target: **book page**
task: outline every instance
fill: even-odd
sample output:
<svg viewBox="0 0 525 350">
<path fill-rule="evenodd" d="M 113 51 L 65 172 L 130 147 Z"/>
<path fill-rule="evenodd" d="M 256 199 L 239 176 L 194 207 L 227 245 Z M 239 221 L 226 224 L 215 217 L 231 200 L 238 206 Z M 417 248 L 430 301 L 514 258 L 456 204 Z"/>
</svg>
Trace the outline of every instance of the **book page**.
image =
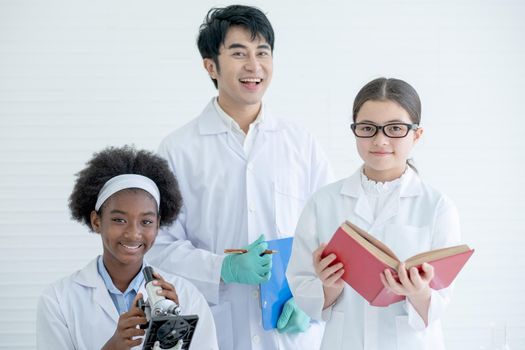
<svg viewBox="0 0 525 350">
<path fill-rule="evenodd" d="M 351 228 L 365 239 L 380 250 L 382 251 L 393 259 L 399 261 L 398 257 L 395 254 L 390 248 L 380 241 L 374 237 L 357 226 L 346 220 L 346 224 L 351 227 Z"/>
<path fill-rule="evenodd" d="M 377 258 L 394 269 L 396 269 L 400 261 L 395 255 L 388 247 L 378 240 L 358 227 L 352 224 L 348 220 L 340 227 L 348 234 L 352 237 L 362 246 L 375 256 Z"/>
<path fill-rule="evenodd" d="M 405 261 L 407 270 L 411 267 L 421 265 L 422 263 L 431 261 L 439 259 L 450 256 L 470 250 L 469 245 L 460 245 L 454 246 L 429 251 L 418 254 L 410 258 Z"/>
</svg>

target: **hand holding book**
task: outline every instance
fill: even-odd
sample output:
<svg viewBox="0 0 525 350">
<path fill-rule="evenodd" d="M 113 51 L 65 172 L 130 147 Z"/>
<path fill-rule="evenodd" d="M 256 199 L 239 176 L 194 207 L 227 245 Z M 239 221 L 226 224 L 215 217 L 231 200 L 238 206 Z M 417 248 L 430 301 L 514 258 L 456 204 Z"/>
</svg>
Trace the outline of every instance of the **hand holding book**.
<svg viewBox="0 0 525 350">
<path fill-rule="evenodd" d="M 337 258 L 332 261 L 336 263 L 342 262 L 345 270 L 341 278 L 374 306 L 386 306 L 404 299 L 408 294 L 412 293 L 420 287 L 420 273 L 425 272 L 421 264 L 426 263 L 433 267 L 433 275 L 424 277 L 430 288 L 438 290 L 449 286 L 474 251 L 466 245 L 442 248 L 418 254 L 408 259 L 403 264 L 386 245 L 358 227 L 347 221 L 340 226 L 322 253 L 321 257 L 325 258 L 333 253 Z M 391 287 L 387 287 L 378 275 L 382 275 L 386 269 L 390 271 L 383 278 L 391 277 L 392 283 L 386 283 Z M 405 288 L 410 287 L 409 289 L 401 289 L 400 284 Z M 410 278 L 406 270 L 410 270 Z"/>
<path fill-rule="evenodd" d="M 402 295 L 408 297 L 414 296 L 419 298 L 423 292 L 423 294 L 430 294 L 429 285 L 434 276 L 434 270 L 431 264 L 424 263 L 419 267 L 412 267 L 407 270 L 404 263 L 400 263 L 398 269 L 399 273 L 392 272 L 390 269 L 386 269 L 380 274 L 380 278 L 385 288 L 387 288 L 397 295 Z"/>
<path fill-rule="evenodd" d="M 332 264 L 337 257 L 335 254 L 331 254 L 322 258 L 322 254 L 326 246 L 326 242 L 321 244 L 313 253 L 314 268 L 317 275 L 323 284 L 323 289 L 325 297 L 323 308 L 324 309 L 333 304 L 344 289 L 344 282 L 341 278 L 345 271 L 342 262 Z"/>
</svg>

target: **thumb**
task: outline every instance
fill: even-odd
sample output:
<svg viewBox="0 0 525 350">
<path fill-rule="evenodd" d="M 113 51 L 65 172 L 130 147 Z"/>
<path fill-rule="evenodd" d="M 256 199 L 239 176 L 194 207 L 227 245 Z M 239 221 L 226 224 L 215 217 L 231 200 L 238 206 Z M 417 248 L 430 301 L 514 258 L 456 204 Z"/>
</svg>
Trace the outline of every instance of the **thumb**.
<svg viewBox="0 0 525 350">
<path fill-rule="evenodd" d="M 140 291 L 135 297 L 131 304 L 129 309 L 128 312 L 132 312 L 142 314 L 143 312 L 143 310 L 139 307 L 138 302 L 139 300 L 143 299 L 143 295 Z"/>
<path fill-rule="evenodd" d="M 258 238 L 247 246 L 246 247 L 245 249 L 250 250 L 252 249 L 259 244 L 265 240 L 265 238 L 264 234 L 261 234 Z"/>
<path fill-rule="evenodd" d="M 292 315 L 293 311 L 293 305 L 289 301 L 293 299 L 289 299 L 285 304 L 282 311 L 277 323 L 277 327 L 278 329 L 282 329 L 286 327 Z"/>
<path fill-rule="evenodd" d="M 422 271 L 423 269 L 425 279 L 430 280 L 434 277 L 434 270 L 433 266 L 425 262 L 425 263 L 422 264 Z"/>
</svg>

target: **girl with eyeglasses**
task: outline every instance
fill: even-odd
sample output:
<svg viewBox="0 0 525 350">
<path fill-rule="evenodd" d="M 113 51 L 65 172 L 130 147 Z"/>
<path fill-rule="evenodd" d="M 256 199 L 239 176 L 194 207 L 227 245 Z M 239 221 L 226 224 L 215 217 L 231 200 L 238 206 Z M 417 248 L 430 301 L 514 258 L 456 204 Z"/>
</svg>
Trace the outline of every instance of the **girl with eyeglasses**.
<svg viewBox="0 0 525 350">
<path fill-rule="evenodd" d="M 401 261 L 420 252 L 458 244 L 460 239 L 459 221 L 455 206 L 447 197 L 424 182 L 409 162 L 410 153 L 424 133 L 420 126 L 421 106 L 419 96 L 412 86 L 402 80 L 379 78 L 368 83 L 359 92 L 354 100 L 352 130 L 356 140 L 357 150 L 364 164 L 351 176 L 322 188 L 312 196 L 303 211 L 297 226 L 287 276 L 293 294 L 298 305 L 313 319 L 327 321 L 321 349 L 444 349 L 440 319 L 449 301 L 450 288 L 434 291 L 429 285 L 434 273 L 430 264 L 423 264 L 422 273 L 415 268 L 408 270 L 400 267 L 399 283 L 387 269 L 380 277 L 384 285 L 393 293 L 406 296 L 406 300 L 381 308 L 372 306 L 340 278 L 344 272 L 352 273 L 353 266 L 344 266 L 340 263 L 332 264 L 337 257 L 333 254 L 321 258 L 325 246 L 339 226 L 347 220 L 368 232 L 391 247 Z"/>
</svg>

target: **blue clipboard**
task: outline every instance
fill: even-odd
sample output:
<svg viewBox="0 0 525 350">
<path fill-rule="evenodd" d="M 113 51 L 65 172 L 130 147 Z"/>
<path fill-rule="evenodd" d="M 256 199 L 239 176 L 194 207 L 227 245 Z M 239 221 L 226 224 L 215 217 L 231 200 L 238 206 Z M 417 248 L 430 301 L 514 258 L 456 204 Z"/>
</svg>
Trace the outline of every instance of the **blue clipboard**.
<svg viewBox="0 0 525 350">
<path fill-rule="evenodd" d="M 272 265 L 271 276 L 268 282 L 260 285 L 260 292 L 262 315 L 262 325 L 265 330 L 271 330 L 277 328 L 277 322 L 284 305 L 292 296 L 285 274 L 290 257 L 292 248 L 293 237 L 286 238 L 267 241 L 268 245 L 268 249 L 275 250 L 279 252 L 272 255 Z"/>
</svg>

